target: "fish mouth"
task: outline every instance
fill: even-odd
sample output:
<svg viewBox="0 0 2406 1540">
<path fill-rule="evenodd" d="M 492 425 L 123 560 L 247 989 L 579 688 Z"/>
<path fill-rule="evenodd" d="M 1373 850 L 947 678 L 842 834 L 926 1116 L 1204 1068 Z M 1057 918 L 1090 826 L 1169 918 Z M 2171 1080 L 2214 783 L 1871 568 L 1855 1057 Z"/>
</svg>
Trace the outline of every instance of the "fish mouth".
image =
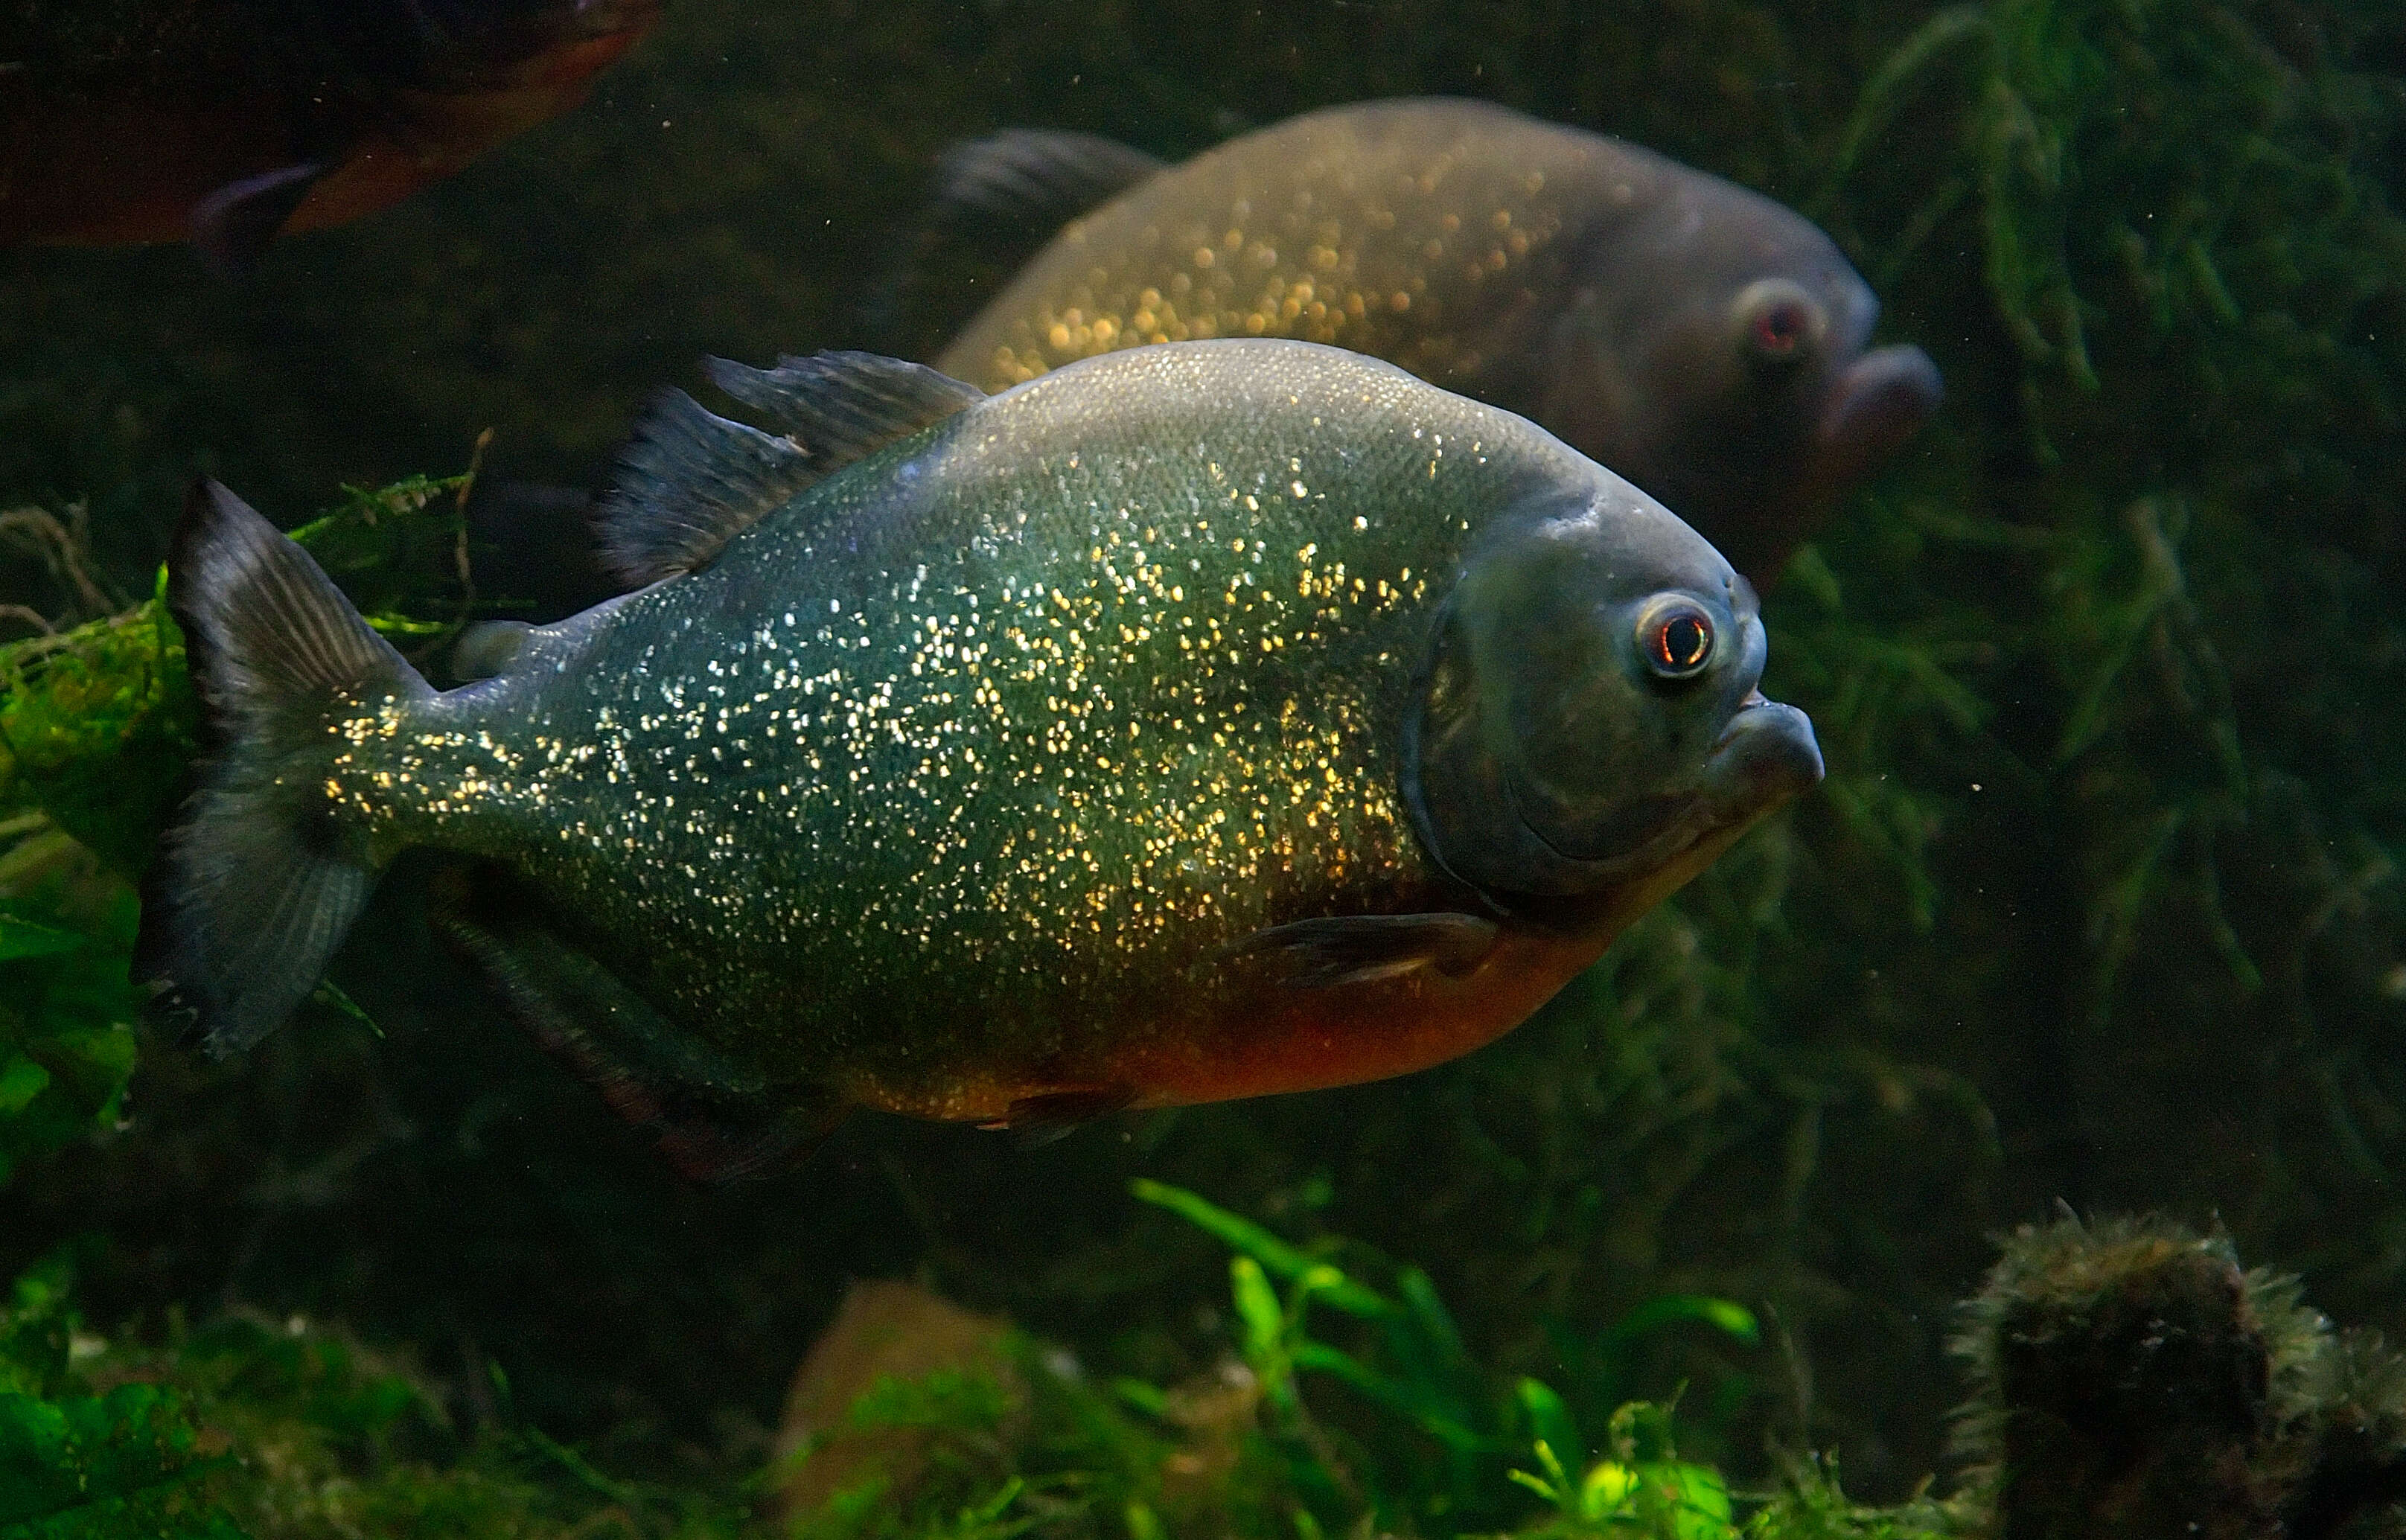
<svg viewBox="0 0 2406 1540">
<path fill-rule="evenodd" d="M 1809 718 L 1800 709 L 1766 699 L 1758 688 L 1748 692 L 1722 733 L 1707 761 L 1707 775 L 1721 788 L 1728 806 L 1752 809 L 1741 815 L 1752 817 L 1809 789 L 1822 779 L 1826 769 Z"/>
<path fill-rule="evenodd" d="M 1767 699 L 1758 688 L 1748 692 L 1707 756 L 1698 791 L 1645 799 L 1624 808 L 1574 849 L 1527 814 L 1527 798 L 1517 770 L 1502 780 L 1515 817 L 1531 837 L 1561 859 L 1588 869 L 1599 885 L 1615 885 L 1662 870 L 1711 837 L 1734 834 L 1770 811 L 1818 784 L 1824 774 L 1823 761 L 1808 717 L 1800 709 Z"/>
<path fill-rule="evenodd" d="M 1834 380 L 1816 431 L 1817 480 L 1833 487 L 1851 484 L 1915 434 L 1944 400 L 1943 381 L 1934 363 L 1919 347 L 1892 346 L 1873 350 L 1854 360 Z"/>
</svg>

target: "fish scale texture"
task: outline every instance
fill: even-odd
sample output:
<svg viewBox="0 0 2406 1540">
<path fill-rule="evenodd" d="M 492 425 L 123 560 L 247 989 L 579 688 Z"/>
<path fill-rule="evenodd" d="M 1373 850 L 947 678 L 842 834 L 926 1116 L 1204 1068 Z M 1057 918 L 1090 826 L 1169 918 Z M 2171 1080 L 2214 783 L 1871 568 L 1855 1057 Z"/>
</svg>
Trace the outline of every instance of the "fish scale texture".
<svg viewBox="0 0 2406 1540">
<path fill-rule="evenodd" d="M 715 564 L 534 636 L 509 674 L 426 704 L 361 713 L 334 781 L 340 800 L 395 837 L 496 856 L 526 872 L 673 1017 L 798 1081 L 850 1065 L 856 1094 L 947 1117 L 976 1112 L 977 1065 L 997 1055 L 1074 1069 L 1102 1051 L 1097 1035 L 1193 1038 L 1214 1001 L 1191 970 L 1212 949 L 1271 924 L 1313 915 L 1412 908 L 1432 883 L 1397 798 L 1394 745 L 1434 605 L 1483 525 L 1538 491 L 1615 500 L 1693 540 L 1640 496 L 1518 417 L 1428 389 L 1385 363 L 1290 344 L 1231 345 L 1115 356 L 982 403 L 805 492 L 737 538 Z"/>
</svg>

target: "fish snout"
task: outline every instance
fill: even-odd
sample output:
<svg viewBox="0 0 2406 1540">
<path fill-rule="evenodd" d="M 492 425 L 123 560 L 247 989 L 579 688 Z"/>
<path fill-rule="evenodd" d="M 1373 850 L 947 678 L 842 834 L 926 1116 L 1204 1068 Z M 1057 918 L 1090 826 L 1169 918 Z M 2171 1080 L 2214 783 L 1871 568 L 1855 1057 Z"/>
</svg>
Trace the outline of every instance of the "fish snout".
<svg viewBox="0 0 2406 1540">
<path fill-rule="evenodd" d="M 1758 689 L 1748 694 L 1718 742 L 1711 761 L 1711 774 L 1720 799 L 1748 816 L 1765 812 L 1812 788 L 1824 775 L 1824 764 L 1811 722 L 1801 709 L 1764 699 Z"/>
<path fill-rule="evenodd" d="M 1913 436 L 1944 401 L 1943 381 L 1934 362 L 1918 346 L 1890 346 L 1863 354 L 1845 369 L 1834 381 L 1818 430 L 1818 458 L 1822 461 L 1817 480 L 1835 491 L 1867 474 L 1879 461 Z"/>
</svg>

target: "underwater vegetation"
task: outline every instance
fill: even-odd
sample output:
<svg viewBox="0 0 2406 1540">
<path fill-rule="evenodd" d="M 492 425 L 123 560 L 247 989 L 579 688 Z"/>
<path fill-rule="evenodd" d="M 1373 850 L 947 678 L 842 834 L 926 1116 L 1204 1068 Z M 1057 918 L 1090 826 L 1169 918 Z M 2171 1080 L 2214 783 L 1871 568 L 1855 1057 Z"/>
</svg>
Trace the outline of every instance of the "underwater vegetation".
<svg viewBox="0 0 2406 1540">
<path fill-rule="evenodd" d="M 691 0 L 577 114 L 364 226 L 280 242 L 239 296 L 184 287 L 139 255 L 12 254 L 0 295 L 0 506 L 89 511 L 90 596 L 36 553 L 0 575 L 72 648 L 11 624 L 6 795 L 0 1012 L 3 1099 L 0 1263 L 12 1277 L 78 1235 L 77 1298 L 117 1352 L 170 1353 L 176 1308 L 200 1330 L 241 1306 L 344 1327 L 437 1389 L 424 1468 L 567 1527 L 622 1502 L 657 1531 L 682 1520 L 663 1491 L 716 1493 L 760 1465 L 784 1378 L 836 1307 L 843 1274 L 913 1275 L 1076 1353 L 1100 1407 L 1150 1438 L 1178 1436 L 1108 1385 L 1179 1386 L 1242 1352 L 1225 1247 L 1123 1191 L 1139 1175 L 1208 1194 L 1302 1250 L 1341 1235 L 1422 1269 L 1482 1377 L 1463 1426 L 1484 1437 L 1526 1434 L 1525 1376 L 1571 1406 L 1582 1454 L 1477 1456 L 1483 1525 L 1583 1524 L 1589 1474 L 1624 1403 L 1675 1404 L 1672 1448 L 1741 1493 L 1775 1489 L 1782 1449 L 1835 1448 L 1849 1489 L 1900 1501 L 1946 1462 L 1948 1308 L 1990 1260 L 1982 1238 L 2050 1205 L 2222 1215 L 2238 1252 L 2300 1272 L 2324 1308 L 2395 1337 L 2406 1323 L 2400 828 L 2406 261 L 2399 18 L 2386 5 L 2005 0 L 1961 6 L 1349 7 L 1266 20 L 1248 8 L 1114 12 L 1083 24 L 912 8 L 811 20 Z M 1829 779 L 1622 940 L 1528 1027 L 1456 1066 L 1386 1085 L 1111 1123 L 1042 1151 L 870 1123 L 795 1178 L 724 1200 L 686 1195 L 481 1004 L 394 902 L 333 973 L 367 1021 L 322 1004 L 236 1073 L 206 1069 L 136 1031 L 114 966 L 132 932 L 126 900 L 193 730 L 147 593 L 195 456 L 268 507 L 324 506 L 335 485 L 455 465 L 488 424 L 509 474 L 587 481 L 640 400 L 705 350 L 746 358 L 843 343 L 896 204 L 944 144 L 1009 123 L 1056 122 L 1177 157 L 1323 102 L 1431 91 L 1474 94 L 1627 136 L 1779 197 L 1825 228 L 1947 377 L 1949 404 L 1766 593 L 1771 693 L 1813 715 Z M 1444 1443 L 1325 1370 L 1298 1370 L 1311 1424 L 1390 1429 L 1377 1479 L 1453 1491 Z M 1100 1454 L 1021 1468 L 988 1441 L 976 1478 L 929 1488 L 929 1523 L 1008 1528 L 1041 1475 L 1132 1468 Z M 446 628 L 465 607 L 432 527 L 424 565 L 393 590 L 374 562 L 335 573 L 361 604 Z M 1663 1295 L 1736 1301 L 1758 1321 L 1758 1345 L 1700 1324 L 1630 1336 L 1601 1370 L 1596 1344 Z M 1395 1379 L 1380 1325 L 1312 1295 L 1297 1330 Z M 471 542 L 476 616 L 531 586 Z M 1346 1279 L 1407 1304 L 1400 1273 L 1342 1252 Z M 1825 1498 L 1831 1532 L 1921 1519 Z M 605 1493 L 511 1428 L 541 1428 L 622 1495 Z M 242 1395 L 185 1420 L 205 1461 Z M 535 1267 L 576 1283 L 532 1299 L 512 1282 Z M 1281 1318 L 1295 1281 L 1256 1260 Z M 2250 1514 L 2300 1512 L 2281 1483 Z"/>
<path fill-rule="evenodd" d="M 958 1314 L 924 1291 L 886 1285 L 884 1303 L 839 1319 L 904 1323 L 958 1343 L 955 1359 L 906 1374 L 875 1372 L 884 1351 L 873 1340 L 835 1349 L 858 1362 L 830 1416 L 780 1453 L 732 1451 L 672 1486 L 624 1479 L 522 1419 L 499 1367 L 488 1366 L 478 1432 L 461 1434 L 423 1369 L 297 1316 L 279 1321 L 239 1311 L 198 1329 L 173 1323 L 163 1341 L 94 1336 L 74 1308 L 72 1256 L 63 1251 L 19 1278 L 0 1319 L 0 1534 L 26 1540 L 128 1534 L 188 1537 L 441 1534 L 881 1537 L 1312 1535 L 1360 1531 L 1695 1540 L 1778 1535 L 1903 1535 L 1933 1530 L 1942 1510 L 1920 1500 L 1889 1512 L 1849 1505 L 1827 1471 L 1796 1463 L 1774 1491 L 1734 1497 L 1718 1471 L 1677 1457 L 1673 1408 L 1628 1402 L 1585 1428 L 1559 1393 L 1532 1378 L 1506 1387 L 1466 1358 L 1456 1327 L 1422 1272 L 1404 1266 L 1383 1289 L 1185 1191 L 1152 1182 L 1137 1192 L 1228 1244 L 1232 1343 L 1210 1377 L 1167 1387 L 1130 1376 L 1097 1382 L 1063 1349 Z M 1750 1339 L 1756 1321 L 1727 1301 L 1668 1295 L 1624 1329 L 1635 1335 L 1687 1321 Z M 1320 1335 L 1313 1307 L 1373 1337 L 1360 1358 Z M 1371 1419 L 1333 1420 L 1312 1409 L 1339 1385 Z M 842 1454 L 842 1477 L 794 1501 L 816 1465 Z M 941 1311 L 970 1326 L 933 1327 Z"/>
<path fill-rule="evenodd" d="M 307 1320 L 234 1312 L 197 1329 L 175 1321 L 162 1340 L 93 1335 L 74 1308 L 72 1256 L 63 1251 L 19 1278 L 0 1318 L 0 1533 L 15 1539 L 454 1534 L 790 1537 L 794 1540 L 1007 1540 L 1012 1537 L 1510 1533 L 1535 1540 L 1900 1540 L 1919 1536 L 2309 1537 L 2395 1534 L 2406 1526 L 2406 1364 L 2369 1335 L 2340 1330 L 2300 1303 L 2295 1279 L 2241 1268 L 2227 1240 L 2154 1221 L 2024 1226 L 1956 1319 L 1972 1396 L 1958 1414 L 1958 1446 L 1970 1462 L 1954 1493 L 1874 1507 L 1847 1500 L 1827 1462 L 1790 1456 L 1764 1485 L 1734 1490 L 1718 1469 L 1677 1455 L 1682 1406 L 1627 1402 L 1591 1418 L 1540 1378 L 1508 1380 L 1472 1360 L 1424 1272 L 1294 1244 L 1182 1189 L 1140 1181 L 1134 1195 L 1177 1213 L 1230 1248 L 1227 1339 L 1214 1369 L 1181 1383 L 1091 1376 L 1073 1354 L 900 1282 L 856 1288 L 796 1383 L 806 1423 L 693 1458 L 673 1484 L 626 1478 L 525 1419 L 499 1365 L 486 1365 L 474 1433 L 455 1426 L 444 1388 L 419 1366 Z M 1752 1340 L 1756 1319 L 1725 1300 L 1666 1294 L 1614 1329 L 1622 1341 L 1683 1324 Z"/>
</svg>

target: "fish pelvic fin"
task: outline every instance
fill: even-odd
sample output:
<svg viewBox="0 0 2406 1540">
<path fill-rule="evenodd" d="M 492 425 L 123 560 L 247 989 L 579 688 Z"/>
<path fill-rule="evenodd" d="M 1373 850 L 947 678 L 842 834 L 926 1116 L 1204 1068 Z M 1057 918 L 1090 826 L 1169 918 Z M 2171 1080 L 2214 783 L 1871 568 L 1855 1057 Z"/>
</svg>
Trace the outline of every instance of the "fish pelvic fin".
<svg viewBox="0 0 2406 1540">
<path fill-rule="evenodd" d="M 221 279 L 241 279 L 254 271 L 280 230 L 306 198 L 327 169 L 320 162 L 305 162 L 241 178 L 213 191 L 193 207 L 189 219 L 191 242 L 205 267 Z"/>
<path fill-rule="evenodd" d="M 205 755 L 191 792 L 147 875 L 134 977 L 159 984 L 165 1013 L 197 1029 L 218 1056 L 242 1050 L 275 1029 L 313 989 L 372 892 L 379 868 L 364 827 L 346 820 L 323 789 L 344 743 L 329 732 L 333 723 L 386 700 L 428 698 L 432 688 L 362 618 L 310 557 L 221 485 L 203 479 L 191 488 L 169 561 L 168 603 L 185 636 L 189 668 L 203 706 Z"/>
<path fill-rule="evenodd" d="M 770 371 L 714 359 L 705 364 L 712 378 L 727 394 L 773 419 L 782 433 L 772 433 L 714 415 L 680 390 L 657 397 L 620 456 L 618 477 L 597 507 L 604 558 L 624 580 L 640 585 L 706 567 L 732 538 L 820 479 L 984 398 L 982 392 L 923 365 L 861 352 L 827 352 L 808 358 L 785 357 Z"/>
</svg>

